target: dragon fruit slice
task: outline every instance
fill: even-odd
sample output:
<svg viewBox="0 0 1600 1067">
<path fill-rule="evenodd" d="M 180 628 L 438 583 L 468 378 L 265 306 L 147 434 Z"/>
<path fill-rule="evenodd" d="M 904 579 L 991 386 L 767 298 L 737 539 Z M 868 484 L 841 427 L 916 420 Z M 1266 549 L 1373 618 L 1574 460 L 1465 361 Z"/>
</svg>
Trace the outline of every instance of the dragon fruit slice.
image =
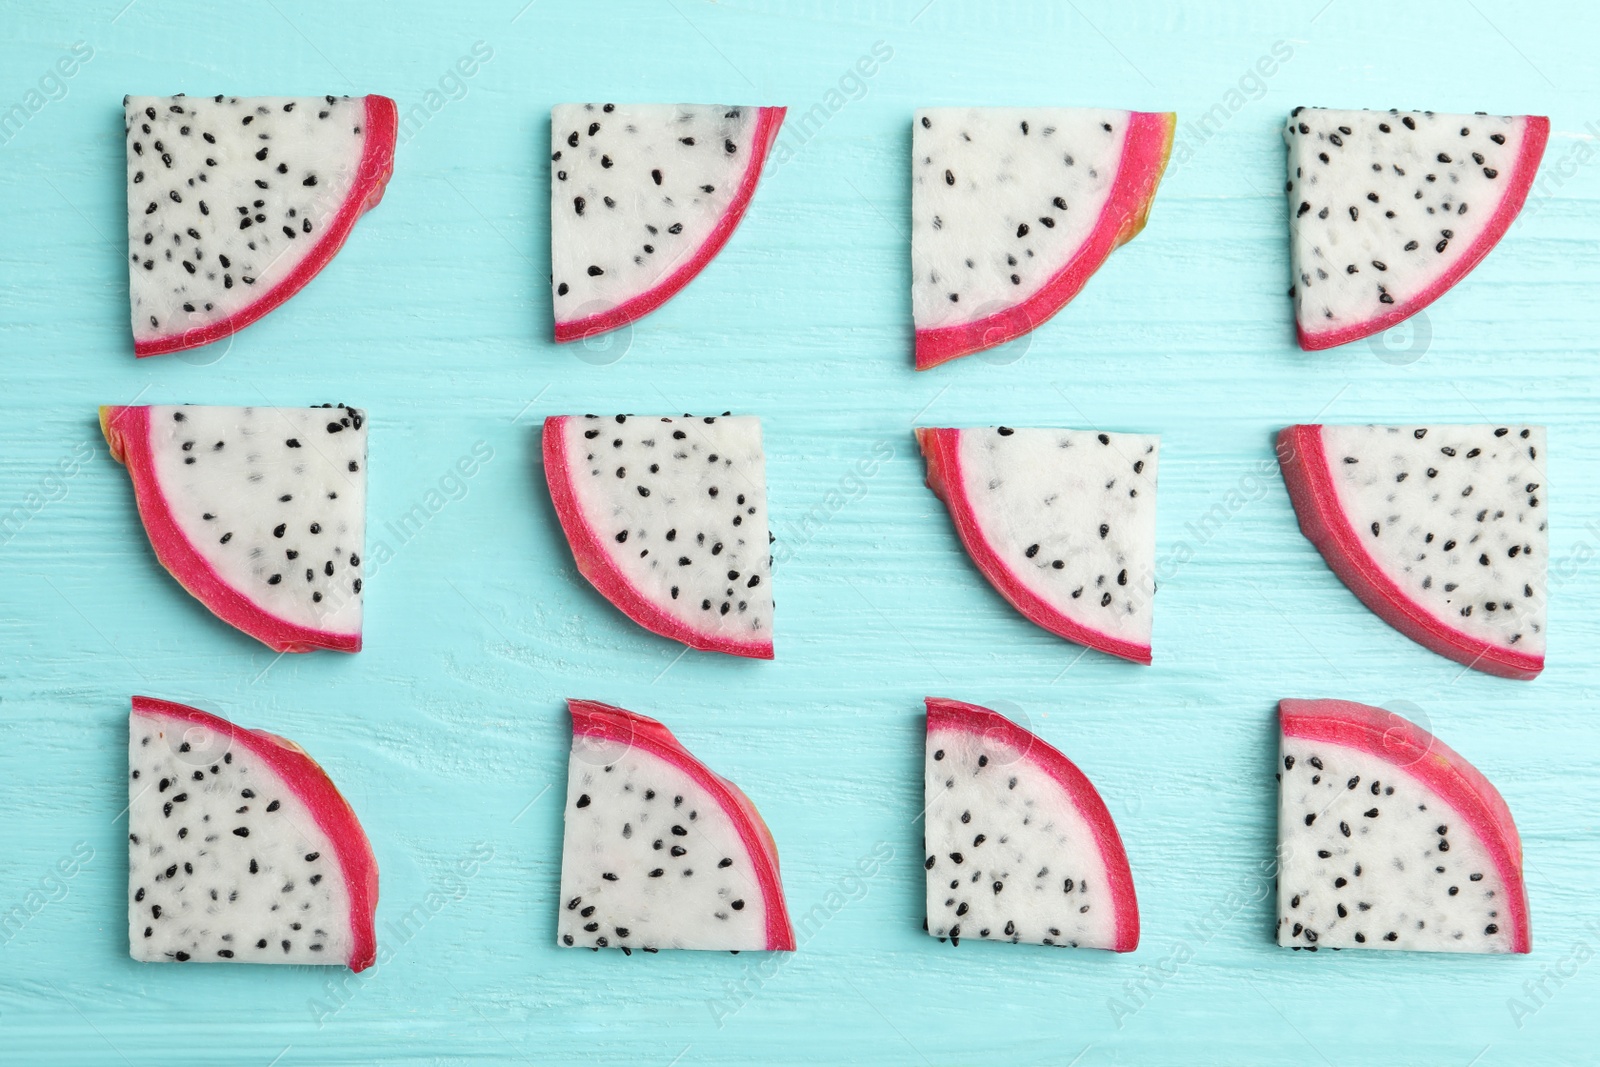
<svg viewBox="0 0 1600 1067">
<path fill-rule="evenodd" d="M 1281 745 L 1278 898 L 1278 941 L 1285 948 L 1364 948 L 1491 953 L 1529 953 L 1531 936 L 1519 837 L 1508 807 L 1490 782 L 1467 761 L 1417 725 L 1380 708 L 1339 700 L 1284 700 L 1280 702 Z"/>
<path fill-rule="evenodd" d="M 574 734 L 569 767 L 557 943 L 570 947 L 635 949 L 794 950 L 795 940 L 782 890 L 776 844 L 753 804 L 734 784 L 716 775 L 684 748 L 664 725 L 650 718 L 594 701 L 570 700 Z"/>
<path fill-rule="evenodd" d="M 393 167 L 397 125 L 396 103 L 387 97 L 180 97 L 125 96 L 131 306 L 136 355 L 143 357 L 195 347 L 226 337 L 259 319 L 296 293 L 333 258 L 361 214 L 379 202 Z"/>
<path fill-rule="evenodd" d="M 662 105 L 568 104 L 552 108 L 551 247 L 556 341 L 578 340 L 625 325 L 655 310 L 691 281 L 724 246 L 746 211 L 787 109 L 780 107 L 731 107 L 723 105 Z"/>
<path fill-rule="evenodd" d="M 1176 122 L 1175 114 L 1063 108 L 935 108 L 918 110 L 913 124 L 912 287 L 916 366 L 919 370 L 1009 341 L 1039 326 L 1072 299 L 1113 250 L 1142 231 L 1171 148 Z"/>
<path fill-rule="evenodd" d="M 1283 430 L 1277 443 L 1280 463 L 1302 530 L 1345 584 L 1373 611 L 1407 636 L 1438 653 L 1479 670 L 1509 678 L 1532 679 L 1542 670 L 1544 660 L 1547 534 L 1543 491 L 1545 434 L 1543 427 L 1507 425 L 1407 427 L 1298 425 Z"/>
<path fill-rule="evenodd" d="M 1296 108 L 1286 126 L 1293 287 L 1299 343 L 1306 350 L 1324 349 L 1380 333 L 1432 303 L 1476 266 L 1505 234 L 1531 189 L 1549 135 L 1548 118 L 1534 116 L 1445 115 L 1429 112 L 1357 111 Z"/>
<path fill-rule="evenodd" d="M 657 417 L 552 416 L 546 420 L 543 445 L 547 479 L 557 513 L 581 573 L 611 602 L 644 628 L 695 648 L 757 658 L 773 658 L 772 602 L 764 462 L 760 423 L 756 417 Z"/>
<path fill-rule="evenodd" d="M 1154 589 L 1156 479 L 1159 440 L 1158 436 L 1054 429 L 1015 429 L 1005 426 L 969 429 L 917 429 L 917 438 L 927 464 L 927 485 L 947 504 L 960 539 L 983 575 L 1026 618 L 1061 637 L 1138 663 L 1151 663 L 1152 598 Z"/>
<path fill-rule="evenodd" d="M 1139 918 L 1133 880 L 1121 838 L 1105 804 L 1089 779 L 1058 750 L 995 711 L 958 701 L 928 697 L 924 817 L 927 924 L 929 934 L 958 944 L 961 937 L 1132 952 L 1139 940 Z"/>
<path fill-rule="evenodd" d="M 305 652 L 317 647 L 356 653 L 361 646 L 366 446 L 365 412 L 340 405 L 307 408 L 246 408 L 193 406 L 101 407 L 101 426 L 113 454 L 129 471 L 140 516 L 160 562 L 184 587 L 223 620 L 281 652 Z"/>
<path fill-rule="evenodd" d="M 378 895 L 377 863 L 357 817 L 322 769 L 296 744 L 268 733 L 241 728 L 212 714 L 172 702 L 135 695 L 130 723 L 129 764 L 129 933 L 131 957 L 139 962 L 212 962 L 345 965 L 358 972 L 372 965 L 376 956 L 374 918 Z"/>
</svg>

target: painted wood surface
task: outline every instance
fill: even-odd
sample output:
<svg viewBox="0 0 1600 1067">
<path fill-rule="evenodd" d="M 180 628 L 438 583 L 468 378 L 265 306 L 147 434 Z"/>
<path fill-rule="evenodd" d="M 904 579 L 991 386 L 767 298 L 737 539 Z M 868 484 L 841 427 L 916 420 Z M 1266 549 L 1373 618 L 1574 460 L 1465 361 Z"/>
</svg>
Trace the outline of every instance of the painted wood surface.
<svg viewBox="0 0 1600 1067">
<path fill-rule="evenodd" d="M 0 107 L 28 112 L 0 135 L 0 513 L 26 513 L 0 543 L 0 914 L 22 906 L 27 920 L 0 937 L 0 1055 L 7 1063 L 796 1063 L 1577 1064 L 1595 1059 L 1600 779 L 1596 444 L 1600 88 L 1593 7 L 1574 3 L 1249 3 L 720 2 L 243 3 L 95 0 L 0 10 Z M 335 970 L 137 966 L 126 957 L 123 736 L 130 693 L 182 700 L 297 739 L 327 766 L 362 816 L 382 866 L 381 965 L 357 978 Z M 388 193 L 328 271 L 288 305 L 223 347 L 135 362 L 127 330 L 121 95 L 387 92 L 412 116 Z M 1273 705 L 1291 694 L 1381 702 L 1429 725 L 1498 782 L 1527 847 L 1535 953 L 1518 959 L 1284 952 L 1272 944 Z M 1298 532 L 1269 449 L 1280 425 L 1317 420 L 1536 420 L 1549 425 L 1553 569 L 1548 670 L 1532 684 L 1468 674 L 1392 632 L 1345 591 Z M 93 418 L 100 402 L 309 403 L 343 400 L 371 411 L 370 538 L 393 553 L 369 579 L 366 652 L 279 658 L 220 626 L 155 563 Z M 907 245 L 909 116 L 916 105 L 1054 102 L 1179 111 L 1178 151 L 1144 234 L 1115 255 L 1066 312 L 1027 340 L 920 375 L 911 370 Z M 1408 332 L 1315 355 L 1293 346 L 1287 284 L 1281 117 L 1297 103 L 1550 114 L 1544 181 L 1501 248 Z M 681 653 L 625 621 L 576 575 L 542 485 L 536 427 L 546 413 L 727 411 L 763 416 L 778 559 L 775 663 Z M 656 716 L 757 801 L 778 839 L 802 949 L 792 956 L 592 955 L 553 946 L 568 696 L 596 697 Z M 919 705 L 926 694 L 959 697 L 1023 716 L 1095 778 L 1122 827 L 1143 903 L 1144 942 L 1132 956 L 931 941 L 921 932 Z M 1152 668 L 1085 654 L 1023 621 L 979 579 L 922 479 L 911 427 L 1001 422 L 1161 432 L 1160 577 Z M 581 99 L 789 104 L 791 127 L 748 216 L 721 258 L 665 309 L 592 349 L 549 342 L 547 108 Z M 78 41 L 93 50 L 68 79 L 51 74 Z M 486 453 L 470 479 L 455 464 Z"/>
</svg>

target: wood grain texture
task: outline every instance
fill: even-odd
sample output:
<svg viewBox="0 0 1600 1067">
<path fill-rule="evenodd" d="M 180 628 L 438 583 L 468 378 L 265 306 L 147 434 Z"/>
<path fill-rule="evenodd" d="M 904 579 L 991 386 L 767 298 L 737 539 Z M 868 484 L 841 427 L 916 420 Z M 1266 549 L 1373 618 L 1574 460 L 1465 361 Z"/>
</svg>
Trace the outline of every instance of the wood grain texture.
<svg viewBox="0 0 1600 1067">
<path fill-rule="evenodd" d="M 25 505 L 28 521 L 0 543 L 0 908 L 49 901 L 0 941 L 0 1036 L 8 1063 L 459 1063 L 1077 1063 L 1582 1064 L 1595 1058 L 1600 796 L 1597 378 L 1600 78 L 1591 56 L 1600 15 L 1570 0 L 1458 5 L 1299 0 L 1274 12 L 1249 3 L 699 2 L 310 4 L 297 0 L 220 8 L 190 0 L 98 0 L 0 11 L 0 109 L 22 100 L 76 40 L 95 50 L 64 90 L 0 141 L 0 515 Z M 138 966 L 126 958 L 123 731 L 130 692 L 180 699 L 296 739 L 322 761 L 362 816 L 381 866 L 380 965 L 357 979 L 333 970 Z M 121 110 L 123 92 L 386 93 L 427 113 L 402 146 L 388 193 L 323 277 L 227 348 L 135 362 L 127 332 Z M 1270 886 L 1259 873 L 1274 844 L 1273 705 L 1290 694 L 1384 702 L 1427 724 L 1498 782 L 1526 841 L 1535 953 L 1519 960 L 1286 952 L 1274 947 Z M 1548 670 L 1530 685 L 1476 675 L 1415 646 L 1363 609 L 1300 536 L 1270 456 L 1280 425 L 1318 420 L 1537 420 L 1550 426 L 1553 583 Z M 93 420 L 99 402 L 356 403 L 371 411 L 371 536 L 393 550 L 369 583 L 366 652 L 281 658 L 222 627 L 157 567 Z M 1142 236 L 1118 251 L 1070 308 L 1028 340 L 918 376 L 910 369 L 908 116 L 916 105 L 1032 102 L 1178 110 L 1180 151 Z M 1280 121 L 1294 104 L 1545 113 L 1553 118 L 1545 181 L 1500 249 L 1427 313 L 1430 342 L 1384 360 L 1369 344 L 1307 355 L 1291 339 Z M 688 654 L 631 626 L 577 576 L 541 483 L 536 426 L 550 412 L 728 410 L 763 416 L 778 561 L 776 663 Z M 569 695 L 599 698 L 655 716 L 755 799 L 776 835 L 803 948 L 791 957 L 593 954 L 556 951 L 553 930 Z M 552 345 L 548 288 L 548 106 L 583 99 L 787 103 L 793 124 L 882 40 L 894 54 L 772 170 L 729 248 L 682 295 L 602 351 Z M 1097 781 L 1122 829 L 1143 903 L 1144 944 L 1130 956 L 931 941 L 921 931 L 919 706 L 924 695 L 956 696 L 1023 715 Z M 979 579 L 922 479 L 910 427 L 1003 422 L 1161 432 L 1160 542 L 1163 570 L 1150 669 L 1086 654 L 1025 623 Z M 385 532 L 433 488 L 449 501 L 407 540 Z M 1278 41 L 1293 57 L 1230 105 L 1229 95 Z M 456 89 L 451 67 L 480 40 L 494 55 Z M 446 480 L 478 441 L 494 456 L 465 484 Z M 48 881 L 76 847 L 93 855 L 69 881 Z M 469 879 L 456 866 L 480 842 L 494 855 Z M 893 451 L 870 478 L 851 477 L 875 448 Z M 1209 137 L 1183 125 L 1221 103 Z M 895 857 L 864 878 L 857 863 L 886 848 Z"/>
</svg>

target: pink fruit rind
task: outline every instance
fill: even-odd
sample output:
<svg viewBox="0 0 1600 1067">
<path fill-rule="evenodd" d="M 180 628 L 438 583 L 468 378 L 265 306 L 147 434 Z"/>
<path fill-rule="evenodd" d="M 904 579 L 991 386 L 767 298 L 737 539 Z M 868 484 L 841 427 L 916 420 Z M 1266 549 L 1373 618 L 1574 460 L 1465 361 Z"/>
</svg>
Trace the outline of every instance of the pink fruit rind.
<svg viewBox="0 0 1600 1067">
<path fill-rule="evenodd" d="M 989 709 L 956 700 L 941 698 L 925 698 L 928 734 L 947 732 L 980 735 L 1011 747 L 1057 782 L 1092 830 L 1109 880 L 1115 919 L 1114 952 L 1132 952 L 1137 946 L 1140 934 L 1139 912 L 1131 870 L 1121 836 L 1100 794 L 1086 775 L 1057 749 L 1009 719 Z"/>
<path fill-rule="evenodd" d="M 600 702 L 569 698 L 568 705 L 573 721 L 574 734 L 613 742 L 640 749 L 685 773 L 710 795 L 729 816 L 750 859 L 765 906 L 766 926 L 766 951 L 794 951 L 796 944 L 781 884 L 777 847 L 771 832 L 748 797 L 731 782 L 714 773 L 682 745 L 665 725 L 651 718 Z"/>
<path fill-rule="evenodd" d="M 1320 425 L 1298 425 L 1285 428 L 1278 436 L 1277 451 L 1286 484 L 1303 533 L 1316 546 L 1336 575 L 1377 615 L 1419 644 L 1466 666 L 1504 677 L 1525 680 L 1535 678 L 1543 668 L 1544 657 L 1487 642 L 1454 629 L 1405 595 L 1372 556 L 1340 507 Z"/>
<path fill-rule="evenodd" d="M 134 715 L 158 722 L 173 721 L 210 730 L 240 745 L 263 762 L 307 808 L 320 831 L 328 838 L 341 870 L 350 900 L 351 953 L 347 963 L 351 970 L 360 973 L 376 961 L 375 916 L 379 890 L 378 867 L 371 846 L 353 810 L 323 769 L 295 743 L 267 732 L 243 728 L 217 716 L 186 705 L 150 697 L 134 696 L 131 703 Z"/>
<path fill-rule="evenodd" d="M 135 354 L 140 358 L 179 351 L 208 344 L 228 336 L 258 320 L 291 298 L 331 261 L 346 240 L 359 217 L 380 202 L 393 169 L 398 127 L 397 106 L 393 99 L 378 94 L 364 97 L 366 134 L 355 183 L 339 209 L 328 221 L 313 249 L 280 283 L 264 292 L 258 299 L 224 320 L 150 340 L 135 340 Z"/>
<path fill-rule="evenodd" d="M 1282 734 L 1287 737 L 1351 747 L 1393 764 L 1398 772 L 1412 777 L 1460 812 L 1488 852 L 1507 890 L 1507 921 L 1513 953 L 1531 952 L 1531 923 L 1522 867 L 1522 846 L 1511 812 L 1494 785 L 1473 765 L 1426 730 L 1386 710 L 1349 701 L 1283 699 L 1279 705 Z"/>
<path fill-rule="evenodd" d="M 221 619 L 279 652 L 301 653 L 320 648 L 353 653 L 362 649 L 361 633 L 339 633 L 305 627 L 268 614 L 223 579 L 198 551 L 179 527 L 156 475 L 150 439 L 152 431 L 149 407 L 103 406 L 100 410 L 101 427 L 114 459 L 126 465 L 132 482 L 138 511 L 158 560 L 182 586 Z"/>
<path fill-rule="evenodd" d="M 1152 662 L 1152 646 L 1130 641 L 1088 628 L 1064 615 L 1026 587 L 1003 562 L 985 535 L 966 492 L 959 452 L 961 430 L 949 428 L 917 428 L 915 434 L 927 464 L 926 484 L 947 506 L 959 537 L 970 557 L 993 587 L 1025 617 L 1039 626 L 1068 640 L 1126 659 L 1147 665 Z"/>
<path fill-rule="evenodd" d="M 614 565 L 600 535 L 589 524 L 576 497 L 571 460 L 567 452 L 564 429 L 571 416 L 550 416 L 545 420 L 543 446 L 546 476 L 557 515 L 570 545 L 580 572 L 604 597 L 635 622 L 654 633 L 702 650 L 761 659 L 774 659 L 773 641 L 742 640 L 699 630 L 669 614 L 645 598 Z"/>
<path fill-rule="evenodd" d="M 753 131 L 749 161 L 735 194 L 726 211 L 706 239 L 687 260 L 654 287 L 607 311 L 582 318 L 555 322 L 555 340 L 560 343 L 582 340 L 620 327 L 637 320 L 655 310 L 685 287 L 722 249 L 742 219 L 754 195 L 766 159 L 776 139 L 787 109 L 781 106 L 758 108 L 758 118 Z"/>
<path fill-rule="evenodd" d="M 1395 304 L 1369 320 L 1320 331 L 1309 330 L 1297 321 L 1296 327 L 1299 345 L 1304 350 L 1323 350 L 1381 333 L 1418 312 L 1436 300 L 1474 269 L 1505 234 L 1520 211 L 1534 183 L 1549 135 L 1549 119 L 1542 116 L 1527 116 L 1522 118 L 1524 137 L 1518 157 L 1508 177 L 1505 193 L 1483 232 L 1465 254 L 1448 270 L 1416 296 Z"/>
<path fill-rule="evenodd" d="M 1043 324 L 1074 298 L 1111 252 L 1137 235 L 1144 227 L 1156 191 L 1168 161 L 1176 127 L 1176 113 L 1132 113 L 1113 190 L 1090 234 L 1073 256 L 1037 293 L 1019 304 L 975 322 L 915 330 L 915 369 L 925 370 L 949 360 L 1003 344 Z"/>
</svg>

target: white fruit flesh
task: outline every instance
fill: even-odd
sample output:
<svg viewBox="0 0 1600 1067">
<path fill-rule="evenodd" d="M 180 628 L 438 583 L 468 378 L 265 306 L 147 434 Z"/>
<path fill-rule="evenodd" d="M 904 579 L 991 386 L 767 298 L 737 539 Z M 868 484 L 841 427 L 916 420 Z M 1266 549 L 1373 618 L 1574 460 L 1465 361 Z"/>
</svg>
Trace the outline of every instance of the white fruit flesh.
<svg viewBox="0 0 1600 1067">
<path fill-rule="evenodd" d="M 689 263 L 726 216 L 748 168 L 761 164 L 751 138 L 761 109 L 708 105 L 628 105 L 564 104 L 552 108 L 551 219 L 552 279 L 556 320 L 569 321 L 604 314 L 651 289 Z"/>
<path fill-rule="evenodd" d="M 964 486 L 978 523 L 997 556 L 1023 586 L 1061 614 L 1087 628 L 1146 646 L 1151 640 L 1154 581 L 1156 492 L 1159 438 L 1153 435 L 1068 430 L 995 428 L 961 432 L 960 457 Z"/>
<path fill-rule="evenodd" d="M 1451 628 L 1483 641 L 1540 656 L 1545 650 L 1545 594 L 1547 543 L 1544 460 L 1546 431 L 1541 427 L 1484 425 L 1416 427 L 1326 426 L 1321 429 L 1325 453 L 1340 504 L 1360 542 L 1387 577 L 1409 597 Z"/>
<path fill-rule="evenodd" d="M 1302 108 L 1291 115 L 1287 126 L 1291 251 L 1298 321 L 1305 330 L 1321 332 L 1366 322 L 1388 309 L 1425 295 L 1463 257 L 1476 248 L 1514 185 L 1513 179 L 1528 133 L 1526 120 L 1517 117 Z"/>
<path fill-rule="evenodd" d="M 1110 949 L 1116 947 L 1116 918 L 1111 900 L 1111 882 L 1093 829 L 1055 778 L 1007 742 L 965 731 L 937 730 L 928 734 L 925 762 L 924 840 L 926 856 L 926 913 L 930 935 Z"/>
<path fill-rule="evenodd" d="M 648 949 L 762 950 L 768 948 L 764 897 L 748 851 L 733 820 L 690 774 L 642 749 L 581 735 L 575 736 L 569 764 L 557 943 L 568 947 Z"/>
<path fill-rule="evenodd" d="M 1422 951 L 1509 952 L 1511 926 L 1505 887 L 1488 852 L 1460 812 L 1397 766 L 1349 746 L 1285 737 L 1280 758 L 1278 941 L 1284 947 L 1408 949 Z"/>
<path fill-rule="evenodd" d="M 362 411 L 339 407 L 294 408 L 160 407 L 150 408 L 151 446 L 156 479 L 178 529 L 225 583 L 247 597 L 268 614 L 302 627 L 337 633 L 359 633 L 361 625 L 365 503 L 366 427 Z"/>
<path fill-rule="evenodd" d="M 691 417 L 571 417 L 563 425 L 574 496 L 586 522 L 625 580 L 653 605 L 698 632 L 741 640 L 770 640 L 773 613 L 764 460 L 760 420 L 750 416 Z"/>
<path fill-rule="evenodd" d="M 917 110 L 913 123 L 912 260 L 914 324 L 920 330 L 979 320 L 1016 306 L 1038 293 L 1086 241 L 1112 194 L 1131 114 L 1118 110 L 1042 108 L 934 108 Z"/>
<path fill-rule="evenodd" d="M 129 769 L 129 936 L 131 957 L 142 962 L 221 962 L 344 965 L 351 955 L 350 899 L 330 842 L 311 813 L 278 776 L 241 747 L 202 727 L 135 713 L 130 720 Z"/>
<path fill-rule="evenodd" d="M 359 97 L 130 97 L 125 98 L 129 256 L 133 333 L 137 341 L 155 340 L 224 321 L 284 282 L 307 257 L 356 184 L 365 145 L 366 100 Z"/>
</svg>

